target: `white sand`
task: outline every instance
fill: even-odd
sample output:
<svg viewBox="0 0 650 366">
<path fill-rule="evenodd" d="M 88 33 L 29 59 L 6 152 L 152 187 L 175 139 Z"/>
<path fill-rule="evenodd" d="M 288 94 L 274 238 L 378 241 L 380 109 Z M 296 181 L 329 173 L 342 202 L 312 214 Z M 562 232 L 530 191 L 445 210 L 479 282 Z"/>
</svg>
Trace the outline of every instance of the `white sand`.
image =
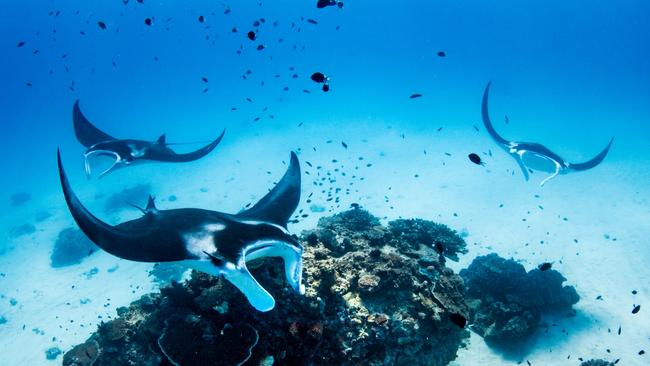
<svg viewBox="0 0 650 366">
<path fill-rule="evenodd" d="M 235 212 L 264 193 L 284 171 L 288 153 L 300 140 L 302 167 L 313 175 L 303 175 L 303 199 L 300 207 L 311 216 L 289 229 L 295 232 L 314 226 L 318 216 L 310 212 L 304 198 L 313 191 L 313 202 L 329 208 L 320 189 L 311 184 L 317 169 L 307 167 L 305 161 L 331 168 L 343 164 L 347 177 L 338 176 L 335 186 L 352 189 L 350 196 L 341 193 L 341 210 L 356 201 L 379 217 L 419 217 L 444 223 L 457 230 L 467 230 L 468 254 L 452 267 L 457 270 L 467 266 L 475 256 L 493 252 L 518 259 L 529 269 L 547 260 L 575 286 L 582 298 L 576 307 L 579 315 L 568 319 L 548 320 L 548 329 L 541 329 L 528 355 L 507 358 L 489 349 L 478 335 L 473 334 L 467 348 L 460 351 L 455 365 L 507 365 L 528 360 L 534 365 L 578 365 L 577 357 L 621 359 L 621 365 L 648 365 L 648 356 L 637 356 L 639 349 L 650 351 L 650 318 L 646 306 L 650 307 L 650 252 L 647 247 L 650 230 L 650 181 L 647 167 L 641 162 L 630 161 L 624 146 L 616 144 L 605 164 L 590 172 L 559 177 L 539 189 L 539 175 L 526 184 L 515 163 L 484 136 L 471 129 L 434 131 L 388 128 L 385 122 L 370 121 L 342 125 L 307 123 L 298 129 L 260 131 L 254 135 L 228 137 L 212 157 L 196 163 L 171 167 L 142 166 L 118 172 L 94 184 L 72 173 L 72 184 L 92 211 L 114 224 L 122 218 L 102 216 L 102 202 L 91 203 L 94 192 L 109 192 L 137 184 L 142 177 L 149 177 L 161 209 L 189 206 Z M 7 276 L 0 279 L 0 312 L 9 322 L 0 326 L 0 365 L 48 365 L 61 363 L 61 355 L 54 363 L 45 359 L 44 350 L 55 345 L 64 351 L 86 339 L 100 320 L 114 316 L 116 307 L 123 306 L 155 288 L 146 274 L 150 266 L 119 260 L 105 253 L 96 253 L 78 265 L 55 270 L 49 266 L 49 256 L 58 231 L 73 224 L 57 186 L 34 199 L 57 214 L 37 226 L 38 233 L 11 240 L 15 249 L 0 257 L 0 271 Z M 31 222 L 37 202 L 30 202 L 7 221 L 7 226 L 21 221 Z M 491 149 L 494 155 L 484 168 L 470 164 L 465 155 Z M 82 274 L 95 266 L 100 272 L 89 280 Z M 71 154 L 63 157 L 69 171 L 74 170 Z M 640 313 L 631 315 L 632 304 L 643 304 Z M 165 201 L 171 193 L 179 197 L 175 203 Z M 9 305 L 9 298 L 16 298 L 17 306 Z M 120 266 L 112 274 L 106 270 L 116 265 Z M 90 299 L 91 303 L 80 305 L 80 299 Z M 340 142 L 345 141 L 350 147 L 344 150 Z M 33 327 L 43 331 L 43 335 L 34 333 Z M 623 334 L 615 334 L 620 324 Z M 135 217 L 135 211 L 122 216 Z M 366 178 L 362 182 L 351 174 Z"/>
</svg>

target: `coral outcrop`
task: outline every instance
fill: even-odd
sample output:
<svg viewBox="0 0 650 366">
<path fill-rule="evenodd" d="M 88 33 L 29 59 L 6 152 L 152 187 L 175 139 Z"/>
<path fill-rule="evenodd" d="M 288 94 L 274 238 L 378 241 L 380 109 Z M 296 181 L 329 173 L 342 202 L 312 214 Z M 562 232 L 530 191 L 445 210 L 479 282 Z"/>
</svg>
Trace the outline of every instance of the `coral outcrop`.
<svg viewBox="0 0 650 366">
<path fill-rule="evenodd" d="M 60 232 L 50 257 L 52 267 L 62 267 L 80 263 L 84 258 L 95 252 L 99 248 L 92 242 L 91 242 L 81 230 L 74 228 L 66 228 Z"/>
<path fill-rule="evenodd" d="M 593 359 L 591 360 L 585 361 L 580 364 L 580 366 L 614 366 L 615 364 L 616 363 L 606 361 L 601 359 Z"/>
<path fill-rule="evenodd" d="M 128 188 L 123 189 L 123 190 L 108 197 L 105 203 L 104 210 L 105 208 L 105 213 L 110 214 L 115 213 L 130 207 L 130 204 L 140 202 L 149 195 L 152 190 L 150 185 L 146 184 L 138 184 L 138 185 Z"/>
<path fill-rule="evenodd" d="M 187 282 L 162 288 L 160 293 L 146 295 L 126 308 L 119 308 L 117 319 L 102 324 L 87 342 L 100 345 L 95 366 L 135 364 L 140 365 L 390 365 L 445 365 L 455 358 L 457 350 L 468 336 L 468 331 L 453 323 L 452 314 L 469 316 L 469 309 L 464 299 L 464 287 L 461 278 L 446 267 L 438 252 L 428 246 L 431 241 L 422 241 L 420 250 L 413 250 L 413 244 L 401 244 L 402 234 L 396 226 L 387 228 L 365 210 L 356 209 L 321 219 L 317 228 L 303 233 L 306 295 L 298 295 L 285 281 L 281 259 L 270 258 L 249 262 L 249 268 L 258 281 L 275 296 L 276 302 L 274 310 L 264 313 L 255 311 L 241 293 L 227 281 L 195 271 Z M 410 228 L 409 237 L 432 235 L 437 231 L 423 225 Z M 433 236 L 432 240 L 450 240 Z"/>
<path fill-rule="evenodd" d="M 444 256 L 454 261 L 458 261 L 458 255 L 467 253 L 466 244 L 464 240 L 456 232 L 445 225 L 421 219 L 401 219 L 389 222 L 389 229 L 393 235 L 394 240 L 392 245 L 399 246 L 401 251 L 408 252 L 416 252 L 420 251 L 422 247 L 433 248 Z"/>
<path fill-rule="evenodd" d="M 535 332 L 543 314 L 563 312 L 572 315 L 572 305 L 579 301 L 579 296 L 572 286 L 561 285 L 566 279 L 556 270 L 541 271 L 537 269 L 527 272 L 522 265 L 511 259 L 507 260 L 495 254 L 477 257 L 466 270 L 459 272 L 465 282 L 467 298 L 472 314 L 472 328 L 492 346 L 504 346 L 511 347 L 523 341 Z"/>
</svg>

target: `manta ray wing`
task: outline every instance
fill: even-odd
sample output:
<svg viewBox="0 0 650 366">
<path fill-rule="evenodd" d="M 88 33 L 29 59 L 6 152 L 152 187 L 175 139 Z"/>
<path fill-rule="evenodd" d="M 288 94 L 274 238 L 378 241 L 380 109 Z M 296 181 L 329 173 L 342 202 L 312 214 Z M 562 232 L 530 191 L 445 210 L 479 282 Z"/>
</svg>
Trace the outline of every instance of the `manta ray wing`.
<svg viewBox="0 0 650 366">
<path fill-rule="evenodd" d="M 507 146 L 511 144 L 511 142 L 505 139 L 496 132 L 490 119 L 488 111 L 488 98 L 491 82 L 488 83 L 484 91 L 482 102 L 482 119 L 485 127 L 490 136 L 498 143 L 502 145 Z"/>
<path fill-rule="evenodd" d="M 272 190 L 268 193 L 253 206 L 247 210 L 236 215 L 242 219 L 265 221 L 279 225 L 286 228 L 289 219 L 295 210 L 299 203 L 300 197 L 301 173 L 298 159 L 295 153 L 291 151 L 291 157 L 289 166 L 285 174 Z"/>
<path fill-rule="evenodd" d="M 157 160 L 167 162 L 188 162 L 200 159 L 208 154 L 213 150 L 219 145 L 225 133 L 224 129 L 221 134 L 213 141 L 207 145 L 199 149 L 189 153 L 180 154 L 172 153 L 159 156 L 154 160 Z M 165 135 L 162 135 L 157 141 L 158 144 L 167 145 L 165 141 Z"/>
<path fill-rule="evenodd" d="M 613 136 L 610 141 L 606 147 L 597 155 L 589 161 L 582 163 L 572 163 L 568 164 L 569 168 L 573 170 L 580 171 L 591 169 L 600 164 L 604 160 L 608 153 L 614 140 Z"/>
<path fill-rule="evenodd" d="M 102 221 L 96 217 L 85 208 L 73 191 L 71 187 L 61 161 L 60 151 L 57 151 L 57 157 L 60 180 L 66 203 L 75 221 L 84 234 L 102 249 L 110 253 L 115 255 L 114 247 L 117 242 L 123 245 L 129 245 L 132 241 L 132 237 L 123 233 L 118 229 Z"/>
<path fill-rule="evenodd" d="M 73 106 L 73 125 L 76 136 L 79 142 L 84 146 L 88 148 L 100 142 L 112 140 L 115 140 L 115 138 L 103 132 L 93 125 L 83 114 L 80 109 L 78 99 Z"/>
</svg>

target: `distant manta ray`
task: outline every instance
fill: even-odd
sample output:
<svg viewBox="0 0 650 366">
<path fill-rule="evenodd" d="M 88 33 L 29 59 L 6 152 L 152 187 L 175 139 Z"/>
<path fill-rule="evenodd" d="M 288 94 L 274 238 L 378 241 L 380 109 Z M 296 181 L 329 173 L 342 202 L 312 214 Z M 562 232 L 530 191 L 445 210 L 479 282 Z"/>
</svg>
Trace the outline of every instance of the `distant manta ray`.
<svg viewBox="0 0 650 366">
<path fill-rule="evenodd" d="M 213 141 L 198 150 L 188 153 L 178 154 L 167 146 L 172 145 L 166 142 L 166 134 L 161 135 L 156 141 L 150 141 L 130 139 L 117 139 L 103 132 L 93 125 L 82 113 L 77 99 L 73 108 L 73 123 L 76 136 L 79 142 L 87 148 L 84 154 L 86 175 L 90 177 L 91 171 L 89 158 L 95 156 L 106 156 L 115 158 L 115 162 L 98 176 L 101 177 L 121 166 L 128 166 L 137 161 L 182 162 L 188 162 L 200 159 L 212 151 L 220 142 L 223 137 L 225 130 Z"/>
<path fill-rule="evenodd" d="M 500 136 L 496 131 L 493 126 L 488 113 L 488 96 L 491 83 L 488 83 L 485 89 L 482 102 L 482 120 L 487 131 L 494 141 L 516 160 L 522 171 L 526 180 L 529 181 L 529 169 L 543 171 L 552 173 L 540 183 L 540 187 L 559 174 L 566 174 L 573 171 L 582 171 L 594 168 L 604 160 L 608 153 L 614 139 L 613 136 L 605 148 L 597 155 L 589 161 L 582 163 L 570 163 L 546 147 L 537 143 L 509 141 Z"/>
<path fill-rule="evenodd" d="M 296 154 L 292 152 L 288 170 L 274 188 L 250 208 L 237 214 L 229 214 L 216 211 L 194 208 L 159 210 L 155 207 L 154 199 L 150 196 L 142 217 L 112 226 L 100 220 L 86 209 L 72 190 L 62 165 L 60 151 L 57 155 L 60 179 L 66 202 L 73 217 L 80 229 L 98 246 L 109 253 L 123 259 L 141 262 L 176 262 L 211 275 L 224 277 L 243 293 L 253 307 L 260 311 L 268 311 L 274 308 L 275 300 L 256 280 L 247 269 L 246 262 L 263 257 L 281 257 L 284 262 L 284 270 L 287 280 L 294 290 L 301 294 L 306 291 L 302 282 L 302 258 L 303 248 L 296 238 L 288 233 L 286 226 L 300 200 L 301 180 L 299 162 Z"/>
</svg>

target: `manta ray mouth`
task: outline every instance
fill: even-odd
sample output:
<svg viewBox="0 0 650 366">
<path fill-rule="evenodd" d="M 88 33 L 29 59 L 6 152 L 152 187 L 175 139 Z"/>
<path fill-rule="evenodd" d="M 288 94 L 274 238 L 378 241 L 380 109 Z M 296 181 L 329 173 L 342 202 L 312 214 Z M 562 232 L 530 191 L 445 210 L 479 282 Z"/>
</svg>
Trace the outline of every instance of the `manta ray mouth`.
<svg viewBox="0 0 650 366">
<path fill-rule="evenodd" d="M 244 248 L 243 256 L 242 258 L 244 263 L 263 257 L 280 257 L 283 259 L 286 279 L 295 291 L 301 294 L 305 294 L 305 288 L 302 282 L 302 273 L 303 269 L 302 260 L 303 248 L 299 245 L 281 241 L 260 241 Z"/>
<path fill-rule="evenodd" d="M 84 153 L 84 160 L 85 170 L 87 177 L 91 177 L 91 168 L 90 164 L 89 159 L 93 157 L 98 157 L 105 156 L 112 157 L 115 159 L 112 165 L 101 173 L 100 172 L 99 179 L 111 171 L 123 161 L 119 154 L 113 151 L 107 150 L 94 150 Z"/>
</svg>

